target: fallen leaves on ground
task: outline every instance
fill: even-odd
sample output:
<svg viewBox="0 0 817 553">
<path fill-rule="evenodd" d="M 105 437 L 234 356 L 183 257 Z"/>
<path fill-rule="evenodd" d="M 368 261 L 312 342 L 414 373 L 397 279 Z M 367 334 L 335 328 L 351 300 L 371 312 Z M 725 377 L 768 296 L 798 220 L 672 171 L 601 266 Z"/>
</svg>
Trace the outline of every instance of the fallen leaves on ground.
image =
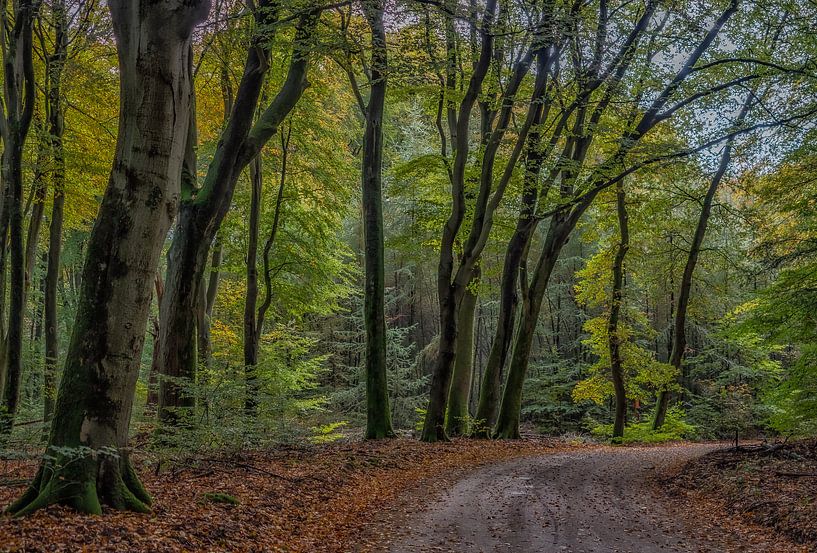
<svg viewBox="0 0 817 553">
<path fill-rule="evenodd" d="M 159 473 L 142 466 L 141 477 L 154 499 L 153 512 L 148 515 L 110 511 L 100 516 L 81 515 L 63 507 L 51 507 L 20 519 L 0 517 L 0 551 L 103 551 L 108 552 L 253 551 L 326 553 L 369 550 L 378 540 L 378 530 L 371 528 L 371 521 L 403 492 L 417 488 L 440 489 L 452 474 L 477 466 L 532 454 L 544 454 L 573 447 L 556 440 L 489 441 L 457 440 L 450 443 L 426 444 L 402 438 L 379 442 L 346 443 L 311 447 L 285 448 L 268 452 L 249 452 L 229 457 L 200 459 L 186 467 L 174 467 Z M 24 482 L 31 477 L 36 467 L 29 463 L 0 468 L 8 485 L 0 486 L 0 504 L 6 505 L 24 491 Z"/>
<path fill-rule="evenodd" d="M 817 448 L 817 441 L 812 440 L 782 445 L 756 445 L 736 450 L 732 448 L 715 451 L 689 463 L 677 474 L 667 480 L 671 492 L 684 498 L 689 514 L 704 523 L 716 523 L 720 519 L 738 520 L 748 540 L 767 539 L 772 529 L 776 535 L 801 545 L 803 551 L 817 551 Z"/>
</svg>

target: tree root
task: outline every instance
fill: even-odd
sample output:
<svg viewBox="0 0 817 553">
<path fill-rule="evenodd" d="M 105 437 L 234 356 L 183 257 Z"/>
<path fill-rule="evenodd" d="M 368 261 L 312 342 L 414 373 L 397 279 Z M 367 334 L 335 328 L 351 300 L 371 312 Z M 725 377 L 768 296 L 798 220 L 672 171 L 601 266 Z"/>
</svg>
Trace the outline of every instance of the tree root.
<svg viewBox="0 0 817 553">
<path fill-rule="evenodd" d="M 7 508 L 6 513 L 15 516 L 23 516 L 53 504 L 65 505 L 83 513 L 94 514 L 102 514 L 102 504 L 116 509 L 146 513 L 150 512 L 151 498 L 140 481 L 127 457 L 117 458 L 105 458 L 95 459 L 88 457 L 81 460 L 73 460 L 61 465 L 56 461 L 44 461 L 26 492 L 15 502 Z"/>
</svg>

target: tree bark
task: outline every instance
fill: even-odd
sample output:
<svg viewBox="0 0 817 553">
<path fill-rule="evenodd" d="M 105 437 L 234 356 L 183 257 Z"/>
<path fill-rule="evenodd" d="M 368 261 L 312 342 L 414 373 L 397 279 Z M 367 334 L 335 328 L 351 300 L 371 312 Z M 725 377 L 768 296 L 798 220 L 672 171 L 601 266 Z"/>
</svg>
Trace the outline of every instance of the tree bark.
<svg viewBox="0 0 817 553">
<path fill-rule="evenodd" d="M 452 436 L 466 435 L 470 432 L 469 425 L 470 414 L 469 410 L 471 383 L 473 378 L 474 358 L 474 320 L 478 297 L 473 288 L 479 282 L 480 274 L 479 266 L 474 269 L 474 280 L 465 291 L 458 313 L 458 337 L 456 345 L 456 353 L 449 392 L 445 428 L 447 435 Z"/>
<path fill-rule="evenodd" d="M 259 343 L 261 329 L 257 327 L 256 312 L 258 297 L 258 275 L 257 266 L 259 227 L 263 181 L 263 174 L 262 155 L 259 153 L 250 165 L 251 197 L 246 264 L 247 268 L 245 297 L 243 350 L 244 360 L 245 386 L 245 395 L 244 410 L 246 415 L 251 417 L 256 414 L 258 399 L 258 381 L 256 370 L 258 361 Z"/>
<path fill-rule="evenodd" d="M 624 263 L 629 246 L 629 233 L 628 216 L 626 208 L 626 199 L 623 181 L 617 182 L 616 197 L 617 214 L 620 234 L 620 239 L 613 265 L 612 297 L 608 327 L 608 343 L 611 367 L 611 373 L 615 394 L 615 412 L 613 436 L 614 440 L 623 438 L 626 419 L 627 404 L 623 365 L 620 348 L 621 344 L 618 325 L 623 301 Z"/>
<path fill-rule="evenodd" d="M 120 72 L 120 113 L 118 142 L 109 181 L 89 242 L 77 312 L 49 439 L 49 452 L 27 492 L 8 511 L 21 515 L 53 503 L 63 503 L 84 512 L 100 513 L 103 506 L 147 512 L 150 501 L 129 460 L 127 445 L 129 424 L 155 274 L 161 249 L 180 199 L 180 182 L 190 110 L 191 84 L 191 36 L 194 25 L 206 16 L 210 3 L 203 1 L 138 2 L 114 0 L 108 2 L 116 38 Z"/>
<path fill-rule="evenodd" d="M 268 66 L 269 36 L 257 36 L 257 45 L 249 49 L 243 75 L 237 91 L 231 114 L 201 188 L 184 192 L 173 241 L 167 256 L 168 263 L 165 293 L 160 310 L 160 341 L 162 345 L 162 374 L 176 381 L 194 381 L 197 367 L 196 342 L 197 307 L 201 295 L 210 247 L 228 210 L 238 178 L 296 104 L 308 84 L 306 78 L 310 47 L 308 43 L 316 25 L 319 12 L 310 10 L 299 21 L 292 58 L 286 80 L 276 96 L 253 125 L 253 119 Z M 258 3 L 257 23 L 261 31 L 268 32 L 277 17 L 277 3 L 266 0 Z M 184 407 L 181 396 L 169 395 L 160 399 L 160 411 Z"/>
<path fill-rule="evenodd" d="M 384 239 L 382 197 L 383 128 L 388 66 L 383 0 L 364 0 L 363 9 L 371 31 L 372 47 L 370 68 L 371 76 L 370 96 L 366 110 L 366 126 L 363 139 L 362 174 L 362 195 L 364 250 L 364 325 L 366 330 L 365 359 L 367 402 L 366 439 L 380 439 L 394 436 L 390 415 L 387 373 L 387 330 L 385 318 L 385 297 Z"/>
</svg>

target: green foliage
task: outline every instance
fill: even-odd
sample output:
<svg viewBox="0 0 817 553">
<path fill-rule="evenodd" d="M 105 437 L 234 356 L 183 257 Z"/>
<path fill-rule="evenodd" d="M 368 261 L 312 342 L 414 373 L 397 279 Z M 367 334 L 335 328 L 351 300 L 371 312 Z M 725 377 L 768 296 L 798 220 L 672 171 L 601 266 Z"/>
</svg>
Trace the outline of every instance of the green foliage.
<svg viewBox="0 0 817 553">
<path fill-rule="evenodd" d="M 350 298 L 350 313 L 342 319 L 343 329 L 334 329 L 335 341 L 332 345 L 332 382 L 334 390 L 330 397 L 332 409 L 359 422 L 365 420 L 366 390 L 364 358 L 364 340 L 365 332 L 363 326 L 362 297 L 356 295 Z M 426 403 L 425 393 L 428 376 L 418 373 L 416 360 L 417 356 L 416 348 L 408 339 L 411 327 L 395 328 L 390 326 L 387 330 L 387 370 L 392 423 L 395 429 L 405 429 L 414 427 L 418 407 Z M 399 299 L 389 292 L 387 307 Z"/>
<path fill-rule="evenodd" d="M 339 440 L 344 437 L 343 433 L 338 431 L 349 424 L 345 421 L 340 421 L 312 427 L 313 436 L 309 439 L 312 443 L 319 444 L 331 443 Z"/>
<path fill-rule="evenodd" d="M 787 372 L 787 377 L 777 385 L 769 387 L 762 398 L 768 409 L 769 426 L 775 431 L 789 436 L 804 437 L 817 435 L 817 346 L 811 344 L 802 346 L 797 359 Z"/>
<path fill-rule="evenodd" d="M 530 373 L 525 382 L 523 395 L 525 399 L 522 409 L 522 416 L 535 424 L 538 430 L 547 434 L 555 435 L 582 430 L 582 420 L 589 414 L 593 416 L 602 416 L 603 411 L 593 403 L 573 400 L 571 393 L 576 383 L 587 372 L 587 365 L 557 358 L 535 364 L 529 368 Z"/>
<path fill-rule="evenodd" d="M 652 414 L 644 415 L 639 422 L 631 423 L 626 425 L 623 440 L 619 443 L 659 443 L 689 439 L 695 439 L 698 435 L 698 428 L 686 422 L 684 410 L 676 406 L 668 410 L 665 423 L 659 431 L 652 431 Z M 591 421 L 589 425 L 592 436 L 607 440 L 611 439 L 613 432 L 613 424 L 597 424 Z"/>
</svg>

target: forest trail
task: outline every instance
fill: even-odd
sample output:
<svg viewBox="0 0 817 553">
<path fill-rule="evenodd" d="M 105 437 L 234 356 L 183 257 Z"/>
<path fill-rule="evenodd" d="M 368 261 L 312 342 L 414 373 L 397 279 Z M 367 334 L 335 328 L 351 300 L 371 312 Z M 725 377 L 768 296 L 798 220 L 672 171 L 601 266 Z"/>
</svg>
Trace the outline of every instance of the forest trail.
<svg viewBox="0 0 817 553">
<path fill-rule="evenodd" d="M 391 553 L 450 552 L 464 553 L 527 552 L 614 553 L 766 551 L 767 544 L 748 543 L 733 531 L 710 521 L 695 533 L 669 502 L 657 495 L 649 482 L 655 474 L 716 449 L 714 445 L 696 444 L 653 447 L 600 448 L 584 449 L 552 455 L 522 458 L 482 468 L 463 478 L 425 509 L 409 518 L 387 550 Z"/>
</svg>

